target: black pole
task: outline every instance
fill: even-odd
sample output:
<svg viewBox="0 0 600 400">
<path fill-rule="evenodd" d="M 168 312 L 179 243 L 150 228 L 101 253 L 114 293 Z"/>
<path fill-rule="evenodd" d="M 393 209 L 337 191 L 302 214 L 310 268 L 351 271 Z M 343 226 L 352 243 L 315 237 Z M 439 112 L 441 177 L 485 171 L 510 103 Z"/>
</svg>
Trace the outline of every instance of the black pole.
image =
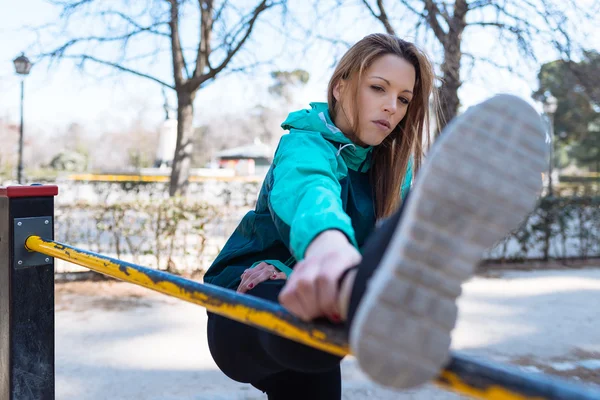
<svg viewBox="0 0 600 400">
<path fill-rule="evenodd" d="M 18 184 L 22 184 L 23 178 L 23 145 L 24 139 L 23 141 L 24 129 L 24 76 L 21 81 L 21 91 L 20 114 L 21 120 L 20 127 L 19 148 L 18 167 L 17 176 L 17 180 Z"/>
<path fill-rule="evenodd" d="M 57 194 L 57 186 L 15 186 L 0 189 L 0 400 L 55 400 L 54 327 L 54 265 L 51 257 L 28 252 L 24 247 L 24 240 L 35 231 L 44 231 L 46 236 L 53 237 L 53 196 Z"/>
</svg>

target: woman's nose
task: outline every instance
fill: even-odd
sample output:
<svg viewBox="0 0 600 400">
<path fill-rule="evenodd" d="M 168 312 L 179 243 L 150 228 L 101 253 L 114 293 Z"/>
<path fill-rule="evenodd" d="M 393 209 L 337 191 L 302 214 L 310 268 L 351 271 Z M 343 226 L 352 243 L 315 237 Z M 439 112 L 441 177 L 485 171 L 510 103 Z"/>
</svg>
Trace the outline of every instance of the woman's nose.
<svg viewBox="0 0 600 400">
<path fill-rule="evenodd" d="M 395 97 L 391 99 L 387 99 L 385 103 L 384 104 L 384 111 L 390 113 L 390 114 L 394 114 L 396 112 L 397 106 L 397 101 Z"/>
</svg>

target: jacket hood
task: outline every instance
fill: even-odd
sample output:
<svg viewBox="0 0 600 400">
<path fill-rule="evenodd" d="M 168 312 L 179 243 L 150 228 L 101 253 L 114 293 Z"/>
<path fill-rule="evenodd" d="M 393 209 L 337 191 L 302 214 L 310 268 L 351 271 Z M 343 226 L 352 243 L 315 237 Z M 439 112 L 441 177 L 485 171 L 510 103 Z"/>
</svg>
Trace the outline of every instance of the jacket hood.
<svg viewBox="0 0 600 400">
<path fill-rule="evenodd" d="M 286 130 L 290 130 L 294 129 L 299 130 L 318 132 L 327 140 L 336 143 L 338 147 L 338 155 L 341 155 L 349 168 L 361 172 L 365 172 L 370 168 L 371 160 L 372 146 L 366 147 L 357 146 L 348 138 L 343 133 L 332 121 L 328 109 L 328 103 L 314 102 L 310 103 L 311 109 L 306 109 L 293 112 L 289 114 L 286 120 L 282 123 L 281 127 Z"/>
</svg>

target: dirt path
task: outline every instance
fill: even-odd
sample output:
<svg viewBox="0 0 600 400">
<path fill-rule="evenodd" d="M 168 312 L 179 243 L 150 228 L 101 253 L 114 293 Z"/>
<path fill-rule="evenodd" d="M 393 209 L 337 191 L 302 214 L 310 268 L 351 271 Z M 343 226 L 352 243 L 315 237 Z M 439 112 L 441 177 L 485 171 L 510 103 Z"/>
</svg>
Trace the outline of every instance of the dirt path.
<svg viewBox="0 0 600 400">
<path fill-rule="evenodd" d="M 218 371 L 210 356 L 205 338 L 206 312 L 199 307 L 153 293 L 145 289 L 115 282 L 82 282 L 57 285 L 56 306 L 56 348 L 57 400 L 87 399 L 91 400 L 110 399 L 172 400 L 267 399 L 262 393 L 249 386 L 233 382 Z M 541 370 L 573 378 L 600 382 L 600 285 L 600 269 L 502 273 L 500 277 L 476 277 L 465 285 L 465 294 L 461 300 L 459 325 L 455 331 L 453 347 L 471 354 L 505 362 L 517 363 L 531 370 Z M 403 399 L 451 400 L 462 398 L 429 385 L 419 389 L 402 393 L 385 390 L 369 382 L 357 368 L 354 359 L 350 358 L 343 362 L 344 399 Z"/>
</svg>

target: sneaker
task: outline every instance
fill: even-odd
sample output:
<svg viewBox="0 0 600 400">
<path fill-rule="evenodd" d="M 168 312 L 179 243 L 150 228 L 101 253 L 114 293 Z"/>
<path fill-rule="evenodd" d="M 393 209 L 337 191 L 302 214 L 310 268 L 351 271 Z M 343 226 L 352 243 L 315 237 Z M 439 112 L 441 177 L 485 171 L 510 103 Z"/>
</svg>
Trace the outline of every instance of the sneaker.
<svg viewBox="0 0 600 400">
<path fill-rule="evenodd" d="M 390 234 L 382 236 L 385 248 L 371 279 L 364 283 L 366 289 L 350 321 L 350 346 L 363 371 L 377 383 L 394 388 L 410 388 L 427 382 L 436 376 L 449 360 L 451 333 L 455 326 L 457 315 L 456 301 L 464 281 L 471 277 L 484 252 L 516 228 L 534 208 L 542 187 L 542 171 L 546 169 L 547 151 L 545 132 L 540 116 L 526 101 L 510 95 L 498 95 L 468 110 L 448 125 L 429 153 L 399 217 Z"/>
</svg>

